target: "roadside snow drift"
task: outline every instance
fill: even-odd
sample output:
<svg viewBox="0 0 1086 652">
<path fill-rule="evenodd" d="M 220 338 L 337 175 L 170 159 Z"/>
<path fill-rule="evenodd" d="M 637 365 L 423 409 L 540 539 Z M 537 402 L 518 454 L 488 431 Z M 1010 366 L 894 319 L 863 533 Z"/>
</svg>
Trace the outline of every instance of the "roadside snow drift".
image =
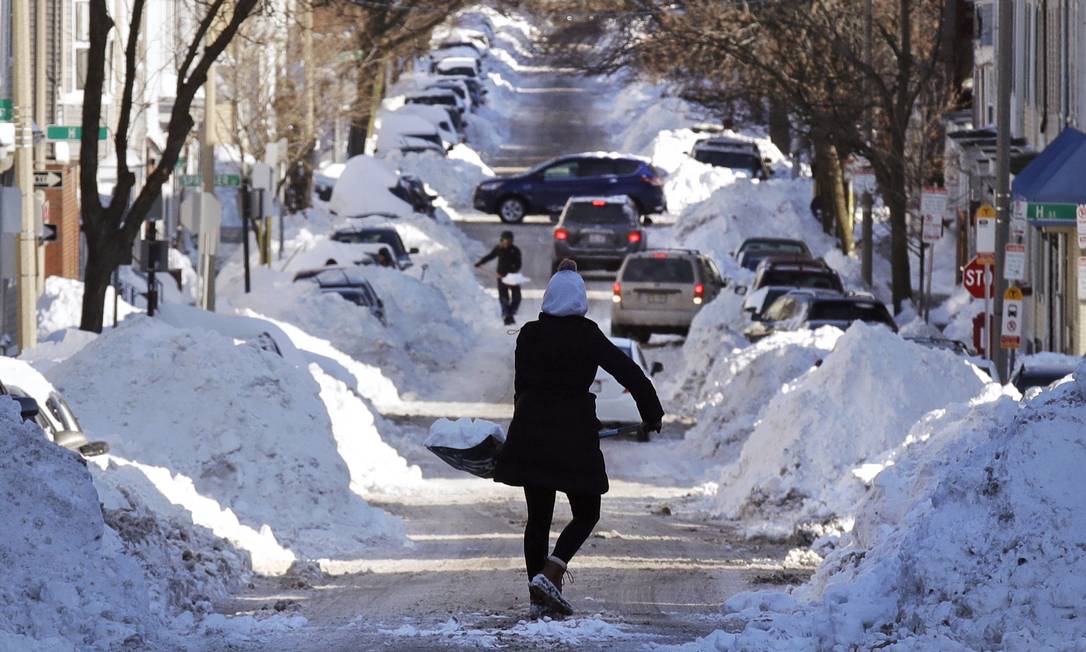
<svg viewBox="0 0 1086 652">
<path fill-rule="evenodd" d="M 1086 465 L 1086 363 L 1073 377 L 1023 404 L 995 389 L 973 407 L 958 405 L 918 423 L 895 464 L 880 474 L 858 512 L 855 528 L 828 557 L 811 582 L 795 590 L 793 597 L 771 591 L 737 596 L 724 605 L 726 629 L 683 648 L 693 650 L 813 650 L 836 649 L 937 650 L 1081 650 L 1086 628 L 1081 609 L 1086 600 L 1086 495 L 1082 491 L 1081 471 Z"/>
<path fill-rule="evenodd" d="M 870 479 L 887 464 L 889 454 L 904 443 L 911 426 L 927 412 L 976 397 L 986 386 L 978 370 L 963 359 L 947 351 L 929 349 L 904 340 L 883 327 L 856 323 L 837 341 L 836 346 L 817 369 L 782 387 L 764 409 L 764 417 L 750 434 L 737 461 L 724 469 L 715 511 L 732 518 L 767 519 L 790 532 L 789 524 L 850 516 Z"/>
<path fill-rule="evenodd" d="M 124 555 L 122 540 L 104 522 L 90 473 L 77 455 L 47 441 L 37 426 L 21 422 L 18 406 L 11 398 L 0 397 L 0 514 L 5 533 L 0 538 L 0 558 L 4 566 L 0 578 L 0 649 L 66 651 L 115 648 L 130 642 L 145 641 L 157 620 L 151 611 L 162 605 L 150 604 L 148 589 L 138 563 Z"/>
<path fill-rule="evenodd" d="M 358 555 L 378 538 L 402 536 L 398 522 L 368 504 L 350 488 L 355 479 L 337 448 L 337 436 L 319 387 L 306 368 L 292 366 L 273 353 L 205 330 L 181 330 L 149 318 L 131 317 L 46 373 L 48 378 L 61 390 L 92 437 L 110 442 L 109 468 L 129 467 L 144 474 L 151 484 L 130 488 L 147 491 L 140 498 L 151 505 L 162 504 L 162 497 L 188 511 L 193 521 L 252 554 L 254 569 L 270 572 L 284 570 L 295 558 L 316 559 Z M 358 423 L 363 433 L 373 424 Z"/>
</svg>

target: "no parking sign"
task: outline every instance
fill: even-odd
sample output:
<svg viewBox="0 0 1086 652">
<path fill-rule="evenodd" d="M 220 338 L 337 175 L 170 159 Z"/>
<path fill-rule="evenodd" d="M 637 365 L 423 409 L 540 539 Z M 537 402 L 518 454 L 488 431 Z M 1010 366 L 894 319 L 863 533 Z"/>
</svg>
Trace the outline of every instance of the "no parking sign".
<svg viewBox="0 0 1086 652">
<path fill-rule="evenodd" d="M 1021 344 L 1023 293 L 1018 287 L 1009 287 L 1004 294 L 1001 335 L 1000 340 L 1000 348 L 1013 349 L 1020 348 Z"/>
</svg>

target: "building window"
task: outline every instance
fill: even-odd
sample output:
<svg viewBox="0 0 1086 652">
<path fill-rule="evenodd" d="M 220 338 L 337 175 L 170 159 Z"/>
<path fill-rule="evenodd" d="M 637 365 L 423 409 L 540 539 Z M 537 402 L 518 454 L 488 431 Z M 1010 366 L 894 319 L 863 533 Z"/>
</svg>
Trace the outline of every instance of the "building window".
<svg viewBox="0 0 1086 652">
<path fill-rule="evenodd" d="M 993 46 L 993 26 L 994 5 L 990 3 L 987 4 L 981 4 L 976 7 L 975 15 L 976 23 L 974 33 L 978 36 L 980 46 Z"/>
<path fill-rule="evenodd" d="M 75 19 L 75 33 L 74 37 L 76 41 L 89 42 L 89 1 L 85 0 L 78 0 L 74 3 Z"/>
</svg>

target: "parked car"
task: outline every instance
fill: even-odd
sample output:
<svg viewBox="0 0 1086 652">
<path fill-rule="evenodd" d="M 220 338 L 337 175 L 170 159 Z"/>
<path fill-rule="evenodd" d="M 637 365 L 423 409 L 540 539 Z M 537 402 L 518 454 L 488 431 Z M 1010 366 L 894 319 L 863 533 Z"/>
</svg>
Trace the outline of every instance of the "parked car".
<svg viewBox="0 0 1086 652">
<path fill-rule="evenodd" d="M 873 297 L 866 295 L 843 295 L 834 290 L 808 289 L 793 290 L 780 297 L 765 311 L 763 320 L 751 324 L 743 333 L 749 341 L 757 341 L 775 332 L 813 329 L 829 325 L 845 330 L 856 321 L 883 325 L 897 333 L 897 326 L 885 305 Z"/>
<path fill-rule="evenodd" d="M 448 57 L 435 62 L 432 70 L 439 75 L 478 77 L 481 71 L 478 59 L 471 57 Z"/>
<path fill-rule="evenodd" d="M 458 82 L 463 84 L 471 94 L 473 104 L 476 106 L 483 104 L 488 91 L 486 87 L 478 77 L 465 76 L 461 75 L 442 75 L 438 83 L 445 82 Z"/>
<path fill-rule="evenodd" d="M 315 283 L 323 294 L 334 293 L 355 304 L 368 309 L 383 325 L 387 325 L 385 315 L 383 302 L 368 280 L 362 276 L 357 268 L 330 266 L 300 271 L 295 274 L 294 282 L 307 281 Z"/>
<path fill-rule="evenodd" d="M 383 245 L 387 247 L 398 269 L 403 270 L 409 268 L 413 265 L 410 255 L 419 253 L 418 248 L 407 249 L 396 229 L 389 227 L 349 227 L 335 231 L 331 237 L 332 241 L 355 244 L 370 244 Z"/>
<path fill-rule="evenodd" d="M 723 167 L 747 173 L 753 178 L 762 179 L 767 179 L 772 175 L 772 171 L 758 149 L 756 144 L 739 141 L 728 141 L 717 138 L 711 138 L 697 142 L 689 155 L 697 161 L 718 167 Z"/>
<path fill-rule="evenodd" d="M 832 290 L 842 294 L 845 290 L 839 275 L 823 261 L 803 256 L 777 256 L 765 257 L 758 265 L 755 279 L 749 290 L 755 290 L 768 286 L 784 286 L 796 288 L 808 288 Z M 741 288 L 736 289 L 742 294 Z"/>
<path fill-rule="evenodd" d="M 391 112 L 382 116 L 376 140 L 375 151 L 379 156 L 394 151 L 406 153 L 413 153 L 431 151 L 445 157 L 445 142 L 437 126 L 419 116 Z"/>
<path fill-rule="evenodd" d="M 424 90 L 449 90 L 456 94 L 459 99 L 463 102 L 467 111 L 474 111 L 474 106 L 473 97 L 466 85 L 459 81 L 454 79 L 440 80 L 426 86 Z"/>
<path fill-rule="evenodd" d="M 705 303 L 716 297 L 725 284 L 716 265 L 709 257 L 692 250 L 670 249 L 666 250 L 649 250 L 628 255 L 620 266 L 613 288 L 611 312 L 611 335 L 646 341 L 652 333 L 686 334 L 693 318 Z"/>
<path fill-rule="evenodd" d="M 462 137 L 459 131 L 455 128 L 453 119 L 449 116 L 449 110 L 445 107 L 420 104 L 406 104 L 390 114 L 395 115 L 412 115 L 426 120 L 437 128 L 438 132 L 447 146 L 452 146 L 462 141 Z"/>
<path fill-rule="evenodd" d="M 547 162 L 524 174 L 485 181 L 476 188 L 473 202 L 476 209 L 489 213 L 497 213 L 504 222 L 515 223 L 522 221 L 525 215 L 545 213 L 558 214 L 571 197 L 627 195 L 633 200 L 640 214 L 658 213 L 666 209 L 661 175 L 646 158 L 623 155 L 588 153 L 557 158 Z"/>
<path fill-rule="evenodd" d="M 746 294 L 743 304 L 743 309 L 748 315 L 751 321 L 759 321 L 763 320 L 765 311 L 780 297 L 796 289 L 795 287 L 787 286 L 774 286 L 765 286 Z"/>
<path fill-rule="evenodd" d="M 43 405 L 18 386 L 8 385 L 2 390 L 20 402 L 20 406 L 29 406 L 31 402 L 36 406 L 37 410 L 24 411 L 24 420 L 34 420 L 42 429 L 47 438 L 58 445 L 78 452 L 85 457 L 90 457 L 104 454 L 109 451 L 109 444 L 103 441 L 89 441 L 70 407 L 59 393 L 55 391 L 50 392 Z M 33 417 L 27 418 L 28 412 L 33 412 Z"/>
<path fill-rule="evenodd" d="M 596 395 L 596 412 L 598 420 L 605 425 L 639 424 L 641 420 L 636 404 L 631 395 L 607 372 L 600 367 L 592 384 L 591 392 Z M 611 341 L 638 365 L 647 376 L 651 377 L 663 370 L 662 363 L 656 362 L 650 367 L 646 362 L 639 345 L 631 339 L 611 337 Z"/>
<path fill-rule="evenodd" d="M 389 189 L 394 196 L 409 204 L 415 212 L 429 216 L 434 217 L 436 210 L 434 204 L 437 197 L 427 191 L 424 183 L 419 178 L 412 175 L 406 175 L 400 174 L 397 183 Z"/>
<path fill-rule="evenodd" d="M 1035 387 L 1044 388 L 1074 372 L 1083 361 L 1083 357 L 1052 353 L 1042 353 L 1023 356 L 1018 360 L 1011 375 L 1010 383 L 1023 394 L 1028 390 Z"/>
<path fill-rule="evenodd" d="M 781 238 L 756 237 L 746 239 L 734 254 L 739 265 L 746 269 L 755 270 L 760 262 L 767 257 L 775 255 L 796 255 L 810 257 L 811 253 L 804 241 Z"/>
<path fill-rule="evenodd" d="M 647 237 L 642 228 L 636 204 L 626 194 L 607 197 L 573 197 L 568 200 L 553 231 L 552 273 L 557 271 L 559 263 L 565 258 L 573 258 L 583 270 L 591 266 L 618 267 L 627 254 L 642 251 L 646 248 Z"/>
<path fill-rule="evenodd" d="M 463 122 L 464 104 L 453 91 L 446 89 L 431 89 L 409 93 L 405 97 L 405 104 L 410 105 L 414 104 L 445 107 L 450 110 L 449 114 L 452 118 L 457 131 L 463 130 Z"/>
</svg>

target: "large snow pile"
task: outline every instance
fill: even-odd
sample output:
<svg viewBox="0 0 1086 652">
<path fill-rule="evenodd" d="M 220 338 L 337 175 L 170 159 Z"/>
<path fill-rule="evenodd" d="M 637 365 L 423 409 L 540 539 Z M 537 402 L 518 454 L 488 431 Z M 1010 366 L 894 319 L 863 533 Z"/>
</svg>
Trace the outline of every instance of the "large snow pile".
<svg viewBox="0 0 1086 652">
<path fill-rule="evenodd" d="M 698 411 L 698 424 L 688 432 L 685 439 L 702 456 L 716 456 L 728 462 L 736 457 L 747 437 L 763 418 L 765 407 L 785 388 L 817 365 L 831 351 L 841 335 L 841 330 L 831 327 L 824 327 L 814 331 L 803 330 L 780 332 L 742 349 L 707 355 L 708 365 L 695 406 Z"/>
<path fill-rule="evenodd" d="M 0 520 L 4 528 L 0 549 L 3 571 L 0 575 L 0 649 L 64 651 L 114 648 L 147 640 L 157 622 L 154 610 L 162 606 L 151 603 L 140 566 L 125 555 L 122 540 L 105 524 L 90 473 L 75 453 L 60 448 L 47 441 L 37 426 L 22 423 L 16 402 L 0 396 Z"/>
<path fill-rule="evenodd" d="M 481 182 L 494 176 L 493 172 L 480 158 L 474 150 L 463 144 L 458 144 L 449 151 L 446 158 L 433 153 L 391 155 L 388 160 L 393 161 L 398 165 L 401 172 L 419 177 L 455 208 L 471 208 L 475 188 Z"/>
<path fill-rule="evenodd" d="M 980 371 L 952 352 L 930 349 L 906 341 L 883 327 L 856 323 L 842 336 L 818 368 L 783 386 L 763 410 L 764 417 L 750 434 L 737 461 L 723 470 L 715 510 L 729 517 L 768 521 L 787 532 L 797 523 L 851 516 L 871 477 L 885 466 L 892 451 L 904 443 L 911 426 L 928 412 L 976 397 L 986 387 Z"/>
<path fill-rule="evenodd" d="M 958 405 L 918 423 L 910 434 L 911 445 L 879 476 L 858 512 L 855 528 L 828 557 L 813 579 L 790 596 L 771 592 L 739 595 L 724 605 L 726 629 L 685 647 L 691 650 L 795 650 L 850 649 L 923 650 L 1080 650 L 1086 637 L 1086 622 L 1079 616 L 1086 599 L 1086 499 L 1081 489 L 1081 470 L 1086 464 L 1086 364 L 1080 366 L 1073 381 L 1065 382 L 1022 404 L 995 391 L 974 406 Z"/>
<path fill-rule="evenodd" d="M 328 208 L 334 213 L 345 216 L 350 216 L 378 212 L 383 212 L 399 215 L 407 215 L 413 212 L 411 206 L 391 193 L 389 189 L 397 185 L 397 174 L 390 164 L 369 156 L 361 155 L 348 159 L 334 186 Z"/>
<path fill-rule="evenodd" d="M 359 484 L 337 446 L 339 437 L 321 397 L 322 389 L 305 368 L 294 367 L 272 352 L 204 330 L 182 330 L 148 318 L 132 317 L 47 372 L 47 376 L 64 394 L 92 438 L 110 442 L 109 472 L 128 466 L 145 475 L 149 483 L 133 483 L 128 487 L 153 508 L 165 509 L 165 500 L 182 507 L 195 522 L 252 554 L 254 569 L 271 572 L 284 570 L 296 558 L 315 559 L 359 554 L 381 537 L 401 537 L 400 523 L 369 505 L 350 486 Z M 356 425 L 365 433 L 368 424 Z"/>
</svg>

